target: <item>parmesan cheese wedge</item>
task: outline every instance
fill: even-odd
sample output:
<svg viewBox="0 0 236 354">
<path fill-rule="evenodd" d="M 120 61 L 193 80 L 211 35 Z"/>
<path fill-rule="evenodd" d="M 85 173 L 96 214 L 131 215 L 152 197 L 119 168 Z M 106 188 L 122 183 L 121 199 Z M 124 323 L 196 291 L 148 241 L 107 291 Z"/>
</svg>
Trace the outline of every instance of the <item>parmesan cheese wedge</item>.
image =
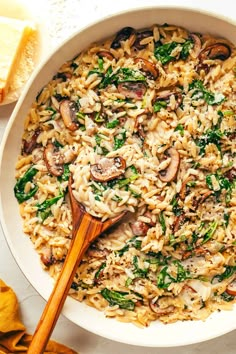
<svg viewBox="0 0 236 354">
<path fill-rule="evenodd" d="M 20 58 L 22 53 L 33 30 L 33 27 L 30 21 L 26 21 L 22 20 L 4 17 L 0 17 L 0 103 L 3 101 L 9 89 L 15 71 L 19 63 Z"/>
</svg>

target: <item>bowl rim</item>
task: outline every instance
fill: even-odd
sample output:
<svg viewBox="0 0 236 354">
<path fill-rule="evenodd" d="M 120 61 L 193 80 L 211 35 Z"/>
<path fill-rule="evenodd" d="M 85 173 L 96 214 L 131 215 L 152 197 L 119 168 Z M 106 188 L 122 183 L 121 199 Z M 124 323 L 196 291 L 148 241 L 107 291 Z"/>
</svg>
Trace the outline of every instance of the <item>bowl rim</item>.
<svg viewBox="0 0 236 354">
<path fill-rule="evenodd" d="M 6 144 L 14 122 L 22 105 L 24 102 L 31 87 L 37 77 L 46 64 L 51 61 L 54 56 L 57 56 L 60 50 L 64 45 L 72 40 L 83 32 L 85 32 L 92 27 L 100 24 L 110 19 L 126 16 L 134 12 L 138 13 L 142 11 L 149 11 L 154 9 L 163 10 L 174 10 L 195 13 L 212 17 L 217 20 L 221 20 L 236 27 L 236 21 L 229 17 L 221 14 L 192 6 L 172 5 L 168 4 L 166 5 L 149 5 L 136 8 L 131 7 L 131 8 L 108 15 L 96 20 L 81 28 L 63 41 L 41 62 L 31 76 L 22 93 L 11 115 L 4 133 L 0 146 L 0 182 L 1 180 L 1 174 L 4 151 Z M 93 333 L 115 341 L 138 346 L 149 347 L 174 347 L 188 345 L 206 341 L 228 333 L 236 329 L 236 325 L 234 324 L 228 328 L 223 328 L 215 334 L 204 333 L 204 336 L 197 339 L 193 339 L 187 336 L 184 341 L 172 343 L 161 344 L 161 345 L 150 343 L 143 343 L 142 336 L 139 338 L 132 338 L 129 340 L 122 340 L 114 333 L 104 336 L 102 330 L 96 329 L 91 330 L 90 326 L 85 324 L 77 323 L 67 314 L 67 306 L 64 306 L 62 313 L 70 320 L 85 329 Z M 50 294 L 51 291 L 40 291 L 30 278 L 27 271 L 24 268 L 18 255 L 15 251 L 12 241 L 9 237 L 3 214 L 3 207 L 1 195 L 1 189 L 0 192 L 0 226 L 2 227 L 3 233 L 8 245 L 9 249 L 25 277 L 34 288 L 35 288 L 36 292 L 46 300 Z M 70 305 L 73 300 L 70 298 L 66 300 L 66 304 Z M 172 327 L 172 323 L 168 326 Z"/>
</svg>

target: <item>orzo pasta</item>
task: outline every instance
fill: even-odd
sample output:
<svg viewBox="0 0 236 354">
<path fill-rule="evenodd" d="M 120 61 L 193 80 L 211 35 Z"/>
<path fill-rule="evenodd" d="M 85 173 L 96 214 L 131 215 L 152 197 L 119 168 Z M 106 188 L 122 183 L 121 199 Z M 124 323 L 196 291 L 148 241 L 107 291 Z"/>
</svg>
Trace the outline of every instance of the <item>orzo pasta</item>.
<svg viewBox="0 0 236 354">
<path fill-rule="evenodd" d="M 117 227 L 102 235 L 90 246 L 77 271 L 70 293 L 76 299 L 103 311 L 106 316 L 141 326 L 147 326 L 151 321 L 158 320 L 168 323 L 180 320 L 205 320 L 213 311 L 232 308 L 236 298 L 236 265 L 235 261 L 236 239 L 236 106 L 236 51 L 234 45 L 226 40 L 206 34 L 192 33 L 185 29 L 165 24 L 139 30 L 128 27 L 124 28 L 111 38 L 93 45 L 63 65 L 37 96 L 26 118 L 21 153 L 17 161 L 15 193 L 20 205 L 20 210 L 24 223 L 24 232 L 29 235 L 44 267 L 55 279 L 59 274 L 71 241 L 72 219 L 67 193 L 68 179 L 72 174 L 74 196 L 93 215 L 104 220 L 128 211 L 126 217 Z"/>
</svg>

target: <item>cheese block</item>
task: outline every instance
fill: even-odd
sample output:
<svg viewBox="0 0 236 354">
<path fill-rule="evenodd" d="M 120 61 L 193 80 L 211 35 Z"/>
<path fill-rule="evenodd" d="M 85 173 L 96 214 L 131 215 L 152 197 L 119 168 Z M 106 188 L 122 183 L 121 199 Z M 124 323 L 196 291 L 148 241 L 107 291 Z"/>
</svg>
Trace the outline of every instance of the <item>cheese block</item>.
<svg viewBox="0 0 236 354">
<path fill-rule="evenodd" d="M 22 20 L 4 17 L 0 17 L 0 104 L 3 100 L 7 93 L 16 69 L 20 59 L 22 53 L 33 30 L 31 22 Z"/>
</svg>

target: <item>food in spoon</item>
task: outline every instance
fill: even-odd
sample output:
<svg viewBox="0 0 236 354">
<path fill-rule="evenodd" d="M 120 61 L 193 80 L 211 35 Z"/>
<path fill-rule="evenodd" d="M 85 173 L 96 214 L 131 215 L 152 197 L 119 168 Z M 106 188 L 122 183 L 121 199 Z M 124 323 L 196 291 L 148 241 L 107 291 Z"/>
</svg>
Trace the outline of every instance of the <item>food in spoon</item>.
<svg viewBox="0 0 236 354">
<path fill-rule="evenodd" d="M 71 296 L 121 321 L 134 323 L 140 326 L 147 326 L 152 321 L 158 320 L 168 323 L 184 320 L 203 320 L 215 311 L 233 308 L 236 299 L 235 292 L 236 266 L 235 258 L 236 244 L 236 173 L 235 137 L 236 125 L 235 92 L 236 48 L 228 40 L 206 34 L 194 33 L 178 26 L 165 24 L 139 30 L 129 27 L 120 30 L 118 34 L 100 43 L 93 44 L 61 67 L 49 83 L 40 91 L 27 116 L 22 141 L 22 151 L 17 162 L 15 194 L 20 204 L 20 211 L 24 221 L 24 232 L 28 234 L 41 258 L 42 264 L 55 279 L 59 274 L 71 241 L 72 219 L 67 193 L 69 174 L 73 177 L 73 195 L 87 212 L 103 221 L 129 211 L 134 214 L 127 216 L 122 224 L 106 233 L 90 246 L 79 267 L 71 289 Z"/>
</svg>

